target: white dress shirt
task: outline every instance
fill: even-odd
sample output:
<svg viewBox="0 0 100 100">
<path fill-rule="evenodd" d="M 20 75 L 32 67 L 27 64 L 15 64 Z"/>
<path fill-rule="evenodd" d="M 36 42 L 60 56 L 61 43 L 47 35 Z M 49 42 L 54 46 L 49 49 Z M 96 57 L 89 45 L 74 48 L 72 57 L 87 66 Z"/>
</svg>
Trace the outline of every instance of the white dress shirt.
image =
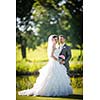
<svg viewBox="0 0 100 100">
<path fill-rule="evenodd" d="M 65 44 L 65 43 L 59 45 L 60 53 L 62 51 L 63 47 Z"/>
</svg>

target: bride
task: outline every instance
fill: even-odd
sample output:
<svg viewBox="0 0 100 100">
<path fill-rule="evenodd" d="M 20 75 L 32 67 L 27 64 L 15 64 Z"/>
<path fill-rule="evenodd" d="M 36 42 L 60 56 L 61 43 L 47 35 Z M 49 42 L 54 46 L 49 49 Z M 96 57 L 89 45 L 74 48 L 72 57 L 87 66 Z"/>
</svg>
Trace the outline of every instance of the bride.
<svg viewBox="0 0 100 100">
<path fill-rule="evenodd" d="M 57 36 L 55 35 L 51 35 L 50 37 L 49 35 L 48 44 L 48 56 L 49 60 L 47 64 L 48 65 L 46 65 L 41 69 L 39 70 L 40 74 L 36 81 L 36 82 L 32 88 L 31 89 L 23 90 L 18 92 L 18 95 L 25 95 L 30 96 L 28 95 L 38 96 L 36 95 L 43 96 L 66 96 L 70 94 L 72 94 L 72 87 L 70 85 L 70 79 L 68 75 L 66 73 L 66 69 L 64 65 L 59 63 L 58 58 L 60 51 L 57 47 L 56 49 L 57 40 Z"/>
</svg>

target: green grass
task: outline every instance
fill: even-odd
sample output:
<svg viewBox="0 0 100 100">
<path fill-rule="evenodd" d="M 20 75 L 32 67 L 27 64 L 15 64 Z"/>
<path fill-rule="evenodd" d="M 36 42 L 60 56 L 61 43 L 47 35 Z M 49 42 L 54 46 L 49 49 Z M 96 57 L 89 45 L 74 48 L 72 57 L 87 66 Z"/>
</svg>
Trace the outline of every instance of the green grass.
<svg viewBox="0 0 100 100">
<path fill-rule="evenodd" d="M 19 72 L 23 71 L 24 72 L 33 72 L 40 69 L 41 68 L 45 65 L 46 65 L 47 61 L 48 63 L 47 48 L 47 43 L 43 43 L 45 44 L 42 44 L 35 49 L 35 50 L 27 48 L 26 47 L 26 52 L 27 56 L 26 54 L 26 59 L 22 59 L 21 51 L 20 46 L 21 45 L 17 45 L 16 48 L 16 70 Z M 81 68 L 83 68 L 83 64 L 82 59 L 80 60 L 78 60 L 78 58 L 80 54 L 81 50 L 76 49 L 72 49 L 71 51 L 72 53 L 72 57 L 70 61 L 70 69 L 73 70 L 79 68 L 83 69 Z"/>
<path fill-rule="evenodd" d="M 48 61 L 48 57 L 47 57 L 47 43 L 42 44 L 39 46 L 34 50 L 33 49 L 28 49 L 28 48 L 26 48 L 27 51 L 26 52 L 27 52 L 27 56 L 26 59 L 22 59 L 22 56 L 21 55 L 20 45 L 18 45 L 16 46 L 16 69 L 19 72 L 23 71 L 23 72 L 34 72 L 34 71 L 38 70 L 43 67 L 43 66 L 46 65 L 47 62 Z M 78 87 L 76 86 L 76 83 L 78 81 L 82 82 L 82 79 L 81 78 L 77 79 L 77 81 L 75 81 L 74 79 L 71 80 L 73 83 L 75 83 L 75 84 L 72 84 L 72 86 L 73 86 L 74 90 L 73 90 L 74 91 L 74 95 L 68 97 L 40 97 L 38 96 L 38 97 L 34 97 L 34 96 L 19 96 L 18 94 L 16 94 L 16 100 L 83 100 L 79 98 L 82 98 L 82 94 L 84 94 L 82 93 L 83 90 L 82 90 L 82 88 L 75 88 L 75 87 Z M 80 55 L 80 50 L 77 50 L 77 49 L 73 49 L 71 51 L 72 52 L 72 57 L 70 61 L 70 68 L 71 70 L 74 70 L 74 69 L 81 68 L 82 69 L 83 68 L 83 62 L 82 62 L 82 59 L 81 60 L 78 60 L 78 57 Z M 78 86 L 82 87 L 79 84 L 81 84 L 82 85 L 82 83 L 79 83 Z M 33 81 L 32 81 L 33 82 Z M 16 93 L 17 93 L 17 92 Z"/>
<path fill-rule="evenodd" d="M 65 97 L 43 97 L 35 96 L 37 97 L 31 96 L 20 96 L 18 95 L 18 91 L 30 88 L 32 88 L 34 83 L 35 83 L 36 79 L 36 77 L 32 76 L 19 76 L 21 77 L 18 76 L 16 81 L 17 81 L 16 87 L 17 85 L 16 92 L 16 100 L 82 100 L 83 91 L 82 84 L 82 78 L 79 78 L 75 79 L 77 78 L 73 79 L 71 77 L 71 80 L 73 84 L 71 84 L 73 88 L 73 95 L 72 95 Z M 81 87 L 79 87 L 80 85 L 79 86 L 80 82 L 81 80 Z M 79 85 L 78 87 L 76 86 Z"/>
<path fill-rule="evenodd" d="M 60 98 L 47 97 L 38 97 L 28 96 L 30 97 L 24 96 L 17 96 L 16 100 L 81 100 L 83 99 L 78 99 L 74 98 L 76 99 L 72 98 L 64 98 L 58 97 Z"/>
<path fill-rule="evenodd" d="M 39 45 L 41 46 L 37 46 L 35 50 L 27 48 L 26 47 L 26 52 L 27 56 L 26 54 L 26 59 L 30 61 L 35 62 L 47 61 L 48 60 L 47 51 L 47 43 L 43 44 Z M 16 60 L 17 62 L 22 60 L 21 50 L 20 49 L 20 45 L 17 45 L 16 48 Z"/>
<path fill-rule="evenodd" d="M 79 88 L 79 89 L 74 89 L 74 94 L 66 97 L 40 97 L 40 96 L 19 96 L 18 94 L 16 94 L 16 100 L 82 100 L 82 94 L 84 94 L 82 93 L 82 88 Z M 17 92 L 16 93 L 17 93 Z"/>
<path fill-rule="evenodd" d="M 81 97 L 82 99 L 83 90 L 82 86 L 83 88 L 82 84 L 83 86 L 83 82 L 82 77 L 78 78 L 71 78 L 71 83 L 73 90 L 73 95 L 66 97 L 54 97 L 56 98 L 52 97 L 42 97 L 36 96 L 38 97 L 30 96 L 19 96 L 18 93 L 17 95 L 18 91 L 23 90 L 30 88 L 32 88 L 34 83 L 36 82 L 37 76 L 17 76 L 16 80 L 17 78 L 16 82 L 16 95 L 17 99 L 15 100 L 82 100 Z"/>
</svg>

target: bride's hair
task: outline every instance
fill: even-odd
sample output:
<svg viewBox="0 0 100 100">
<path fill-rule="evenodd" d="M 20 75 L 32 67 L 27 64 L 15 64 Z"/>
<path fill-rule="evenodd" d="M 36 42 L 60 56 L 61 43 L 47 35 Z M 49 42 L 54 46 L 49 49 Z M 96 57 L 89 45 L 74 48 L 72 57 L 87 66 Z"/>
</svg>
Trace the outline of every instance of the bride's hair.
<svg viewBox="0 0 100 100">
<path fill-rule="evenodd" d="M 55 35 L 51 38 L 57 38 L 57 35 Z"/>
<path fill-rule="evenodd" d="M 57 35 L 50 35 L 48 39 L 48 49 L 47 47 L 48 54 L 48 58 L 50 58 L 50 55 L 52 50 L 53 44 L 52 40 L 53 38 L 57 38 Z"/>
</svg>

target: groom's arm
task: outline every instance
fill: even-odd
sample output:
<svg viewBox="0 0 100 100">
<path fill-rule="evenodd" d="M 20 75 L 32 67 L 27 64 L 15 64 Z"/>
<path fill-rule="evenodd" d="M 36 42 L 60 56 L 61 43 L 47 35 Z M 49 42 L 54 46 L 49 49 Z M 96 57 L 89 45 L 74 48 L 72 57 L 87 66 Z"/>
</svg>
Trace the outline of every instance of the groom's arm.
<svg viewBox="0 0 100 100">
<path fill-rule="evenodd" d="M 70 46 L 67 50 L 67 52 L 66 52 L 68 57 L 66 58 L 65 62 L 68 62 L 70 60 L 71 56 L 71 49 Z"/>
</svg>

